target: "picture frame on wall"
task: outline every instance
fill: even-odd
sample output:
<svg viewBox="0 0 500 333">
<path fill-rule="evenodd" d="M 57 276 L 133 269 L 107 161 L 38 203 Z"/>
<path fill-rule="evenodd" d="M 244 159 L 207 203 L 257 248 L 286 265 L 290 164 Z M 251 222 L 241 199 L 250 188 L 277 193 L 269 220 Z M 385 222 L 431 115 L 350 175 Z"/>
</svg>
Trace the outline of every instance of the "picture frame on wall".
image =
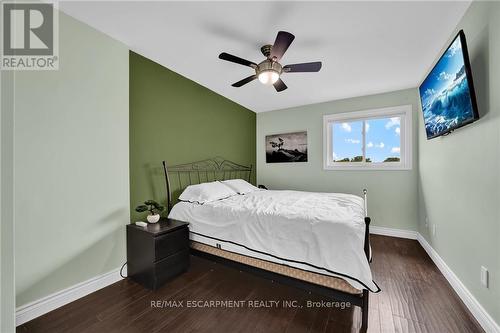
<svg viewBox="0 0 500 333">
<path fill-rule="evenodd" d="M 307 131 L 301 131 L 297 132 L 267 135 L 265 138 L 266 163 L 284 163 L 303 162 L 307 162 L 308 160 Z"/>
</svg>

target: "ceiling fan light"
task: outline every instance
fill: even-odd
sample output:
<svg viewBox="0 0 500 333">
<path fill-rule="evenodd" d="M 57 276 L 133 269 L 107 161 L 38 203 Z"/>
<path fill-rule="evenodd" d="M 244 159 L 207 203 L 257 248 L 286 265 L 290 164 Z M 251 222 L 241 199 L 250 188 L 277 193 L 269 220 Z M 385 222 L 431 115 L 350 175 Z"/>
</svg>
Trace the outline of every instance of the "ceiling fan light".
<svg viewBox="0 0 500 333">
<path fill-rule="evenodd" d="M 278 80 L 280 76 L 279 75 L 276 71 L 272 70 L 264 70 L 266 71 L 262 71 L 258 76 L 259 81 L 264 84 L 269 85 L 275 84 L 274 83 Z"/>
</svg>

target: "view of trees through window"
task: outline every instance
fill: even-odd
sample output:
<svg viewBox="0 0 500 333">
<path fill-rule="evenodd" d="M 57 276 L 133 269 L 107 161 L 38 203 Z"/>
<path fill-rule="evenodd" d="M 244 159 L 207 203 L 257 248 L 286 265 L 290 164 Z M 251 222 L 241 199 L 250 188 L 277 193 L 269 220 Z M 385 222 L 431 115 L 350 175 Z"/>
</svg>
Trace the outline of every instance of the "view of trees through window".
<svg viewBox="0 0 500 333">
<path fill-rule="evenodd" d="M 401 129 L 400 125 L 401 121 L 401 117 L 387 117 L 389 118 L 370 119 L 347 122 L 335 122 L 330 124 L 332 132 L 333 162 L 349 162 L 353 163 L 360 162 L 377 163 L 396 162 L 400 162 L 401 155 L 400 153 L 401 139 L 400 135 Z"/>
</svg>

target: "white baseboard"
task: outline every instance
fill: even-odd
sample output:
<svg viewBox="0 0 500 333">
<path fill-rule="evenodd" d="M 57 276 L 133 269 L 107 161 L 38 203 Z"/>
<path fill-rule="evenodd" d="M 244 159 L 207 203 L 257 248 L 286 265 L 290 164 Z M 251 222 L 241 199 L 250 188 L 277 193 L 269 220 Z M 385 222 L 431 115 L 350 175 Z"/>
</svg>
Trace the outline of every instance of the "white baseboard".
<svg viewBox="0 0 500 333">
<path fill-rule="evenodd" d="M 35 301 L 16 308 L 16 327 L 67 304 L 105 287 L 121 280 L 120 272 L 120 268 L 114 270 L 75 285 L 47 296 Z M 123 273 L 126 275 L 126 266 Z"/>
<path fill-rule="evenodd" d="M 482 306 L 444 261 L 421 234 L 419 234 L 417 239 L 421 245 L 442 273 L 463 302 L 482 327 L 487 333 L 500 333 L 500 327 Z"/>
<path fill-rule="evenodd" d="M 439 255 L 421 234 L 415 231 L 406 230 L 383 227 L 375 226 L 370 226 L 370 233 L 375 234 L 403 238 L 414 239 L 418 241 L 433 261 L 472 314 L 487 333 L 500 333 L 500 327 L 465 286 Z"/>
<path fill-rule="evenodd" d="M 399 229 L 391 228 L 376 226 L 370 226 L 370 233 L 373 234 L 388 236 L 402 238 L 413 239 L 417 239 L 418 232 L 415 231 Z"/>
<path fill-rule="evenodd" d="M 487 333 L 500 333 L 500 327 L 465 286 L 439 255 L 431 246 L 421 234 L 415 231 L 406 230 L 375 226 L 371 226 L 369 231 L 373 234 L 417 240 L 425 250 L 469 310 Z M 122 279 L 118 269 L 93 278 L 28 304 L 21 306 L 16 309 L 16 326 L 20 325 L 42 315 L 118 281 Z M 126 276 L 126 267 L 124 272 Z"/>
</svg>

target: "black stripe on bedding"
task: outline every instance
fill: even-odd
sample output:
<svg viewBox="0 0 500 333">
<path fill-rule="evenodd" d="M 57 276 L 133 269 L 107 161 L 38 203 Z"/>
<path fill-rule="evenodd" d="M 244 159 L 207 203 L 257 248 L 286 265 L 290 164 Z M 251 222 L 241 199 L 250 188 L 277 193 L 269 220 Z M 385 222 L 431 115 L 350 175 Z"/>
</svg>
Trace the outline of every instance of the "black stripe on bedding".
<svg viewBox="0 0 500 333">
<path fill-rule="evenodd" d="M 231 244 L 242 247 L 250 251 L 272 257 L 276 259 L 286 261 L 291 263 L 302 264 L 316 269 L 323 270 L 329 273 L 342 277 L 350 279 L 359 283 L 372 293 L 377 293 L 381 291 L 380 287 L 378 286 L 376 282 L 372 280 L 372 281 L 378 289 L 374 291 L 370 288 L 364 283 L 358 279 L 345 274 L 333 271 L 326 268 L 313 265 L 308 263 L 280 257 L 261 251 L 253 249 L 241 244 L 232 241 L 220 239 L 215 237 L 209 236 L 202 234 L 196 232 L 190 231 L 190 233 L 203 237 Z M 329 275 L 325 274 L 311 271 L 303 269 L 300 270 L 308 272 L 322 275 L 332 277 Z M 273 262 L 273 263 L 282 265 L 290 268 L 301 269 L 296 267 L 295 267 L 284 264 L 277 263 Z M 259 258 L 251 257 L 251 258 L 263 260 L 270 262 L 272 261 Z M 225 250 L 225 251 L 240 254 L 235 252 Z"/>
</svg>

